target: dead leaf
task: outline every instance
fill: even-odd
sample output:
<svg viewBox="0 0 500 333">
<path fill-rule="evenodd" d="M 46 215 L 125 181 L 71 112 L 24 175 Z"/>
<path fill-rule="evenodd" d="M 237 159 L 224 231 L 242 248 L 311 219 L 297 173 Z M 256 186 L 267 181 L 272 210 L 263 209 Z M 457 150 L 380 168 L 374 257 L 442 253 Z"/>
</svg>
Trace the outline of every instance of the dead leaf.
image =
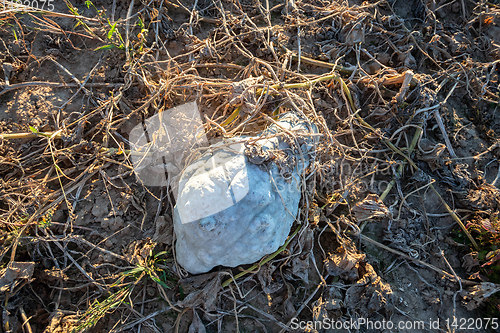
<svg viewBox="0 0 500 333">
<path fill-rule="evenodd" d="M 313 227 L 318 225 L 319 224 L 322 210 L 321 209 L 317 204 L 316 202 L 312 202 L 309 209 L 309 222 Z"/>
<path fill-rule="evenodd" d="M 477 308 L 488 298 L 494 294 L 500 291 L 500 285 L 489 282 L 481 282 L 481 284 L 473 286 L 468 290 L 464 296 L 463 303 L 465 307 L 469 310 L 473 310 Z"/>
<path fill-rule="evenodd" d="M 442 167 L 442 153 L 445 151 L 446 147 L 444 144 L 440 143 L 435 144 L 430 139 L 422 138 L 419 143 L 419 148 L 420 152 L 419 159 L 427 163 L 431 169 L 433 171 Z"/>
<path fill-rule="evenodd" d="M 327 310 L 332 311 L 337 311 L 341 310 L 342 306 L 342 300 L 338 299 L 332 299 L 328 301 L 326 306 Z"/>
<path fill-rule="evenodd" d="M 390 215 L 389 209 L 385 205 L 379 198 L 379 196 L 375 194 L 369 194 L 365 199 L 355 204 L 355 206 L 351 209 L 358 223 L 366 220 L 378 217 L 385 217 Z"/>
<path fill-rule="evenodd" d="M 313 320 L 316 321 L 321 322 L 329 319 L 329 317 L 327 309 L 327 302 L 324 301 L 322 297 L 321 297 L 313 303 Z"/>
<path fill-rule="evenodd" d="M 124 256 L 127 260 L 127 261 L 133 265 L 137 265 L 146 266 L 147 260 L 150 255 L 151 255 L 152 251 L 156 245 L 156 243 L 152 242 L 149 236 L 147 239 L 134 241 L 130 243 Z"/>
<path fill-rule="evenodd" d="M 313 247 L 314 237 L 314 231 L 308 228 L 299 236 L 301 237 L 296 239 L 298 240 L 292 242 L 292 248 L 299 247 L 299 250 L 301 250 L 300 255 L 292 258 L 287 266 L 291 266 L 291 274 L 294 276 L 299 278 L 308 284 L 309 259 L 311 251 Z"/>
<path fill-rule="evenodd" d="M 68 279 L 68 277 L 64 272 L 63 270 L 54 268 L 50 270 L 46 269 L 40 272 L 38 272 L 37 277 L 45 282 L 52 283 L 58 283 L 62 281 L 64 281 Z"/>
<path fill-rule="evenodd" d="M 203 289 L 195 291 L 186 296 L 186 298 L 178 303 L 179 307 L 190 308 L 194 308 L 202 305 L 205 311 L 209 312 L 216 310 L 216 304 L 218 293 L 221 289 L 221 281 L 220 274 L 217 274 L 214 278 L 207 283 Z"/>
<path fill-rule="evenodd" d="M 285 317 L 287 321 L 288 320 L 292 319 L 296 312 L 296 309 L 294 303 L 296 301 L 295 297 L 289 295 L 291 295 L 289 292 L 288 295 L 284 301 L 283 303 L 284 315 L 284 319 Z"/>
<path fill-rule="evenodd" d="M 43 332 L 46 333 L 72 332 L 75 327 L 75 325 L 78 321 L 78 317 L 75 315 L 71 315 L 65 314 L 65 312 L 59 309 L 58 309 L 50 314 L 49 320 L 49 324 Z"/>
<path fill-rule="evenodd" d="M 471 272 L 473 268 L 479 266 L 480 263 L 477 257 L 478 253 L 479 252 L 472 252 L 467 254 L 463 257 L 463 261 L 462 266 L 463 267 L 465 268 L 467 272 Z"/>
<path fill-rule="evenodd" d="M 19 280 L 30 280 L 33 274 L 34 270 L 34 262 L 12 262 L 5 268 L 0 271 L 0 291 L 3 292 L 9 290 L 13 283 L 16 284 L 22 281 Z"/>
<path fill-rule="evenodd" d="M 302 280 L 307 284 L 309 283 L 308 277 L 309 261 L 309 256 L 307 256 L 306 259 L 302 259 L 299 257 L 295 257 L 291 260 L 292 270 L 292 274 L 296 276 Z"/>
<path fill-rule="evenodd" d="M 481 281 L 486 281 L 484 282 L 488 281 L 488 279 L 478 271 L 474 273 L 469 276 L 468 279 L 471 280 L 477 279 Z"/>
<path fill-rule="evenodd" d="M 156 226 L 154 235 L 152 239 L 155 242 L 159 244 L 165 244 L 168 246 L 172 246 L 173 236 L 173 223 L 171 217 L 167 215 L 163 216 L 159 216 L 156 222 Z"/>
<path fill-rule="evenodd" d="M 345 246 L 340 246 L 337 253 L 329 254 L 328 258 L 325 261 L 325 267 L 330 275 L 335 276 L 343 275 L 347 275 L 347 279 L 351 281 L 358 279 L 358 269 L 359 263 L 365 259 L 365 254 L 360 254 L 353 251 L 347 250 Z"/>
<path fill-rule="evenodd" d="M 351 28 L 347 31 L 346 40 L 347 41 L 345 41 L 347 45 L 352 46 L 359 43 L 363 43 L 365 35 L 364 26 L 361 22 L 357 22 L 354 26 L 350 27 L 345 27 L 347 28 Z"/>
<path fill-rule="evenodd" d="M 488 252 L 485 258 L 487 260 L 489 260 L 484 264 L 480 266 L 483 267 L 491 265 L 499 261 L 500 261 L 500 249 L 496 249 L 498 250 Z"/>
<path fill-rule="evenodd" d="M 384 116 L 390 112 L 390 108 L 386 107 L 377 106 L 372 108 L 369 117 L 380 117 Z"/>
<path fill-rule="evenodd" d="M 491 221 L 488 219 L 483 219 L 482 221 L 481 219 L 481 224 L 483 227 L 485 229 L 490 232 L 495 234 L 499 233 L 499 230 L 496 229 L 494 225 L 492 225 Z"/>
<path fill-rule="evenodd" d="M 500 200 L 500 191 L 494 186 L 485 182 L 480 186 L 475 189 L 472 189 L 468 191 L 466 199 L 471 207 L 475 209 L 484 210 L 490 210 L 494 211 L 498 209 Z"/>
<path fill-rule="evenodd" d="M 283 283 L 278 281 L 273 278 L 273 274 L 276 269 L 276 267 L 270 263 L 269 263 L 262 266 L 257 274 L 258 279 L 261 285 L 263 290 L 266 294 L 270 294 L 276 292 L 283 287 Z"/>
<path fill-rule="evenodd" d="M 392 295 L 392 290 L 389 284 L 385 283 L 375 272 L 370 264 L 364 262 L 362 269 L 366 271 L 362 278 L 356 282 L 356 284 L 348 288 L 344 301 L 345 306 L 357 312 L 362 316 L 368 317 L 370 314 L 387 308 L 390 303 Z"/>
<path fill-rule="evenodd" d="M 197 309 L 193 309 L 193 320 L 190 326 L 189 327 L 188 333 L 205 333 L 206 331 L 205 327 L 202 322 L 196 310 Z"/>
<path fill-rule="evenodd" d="M 192 276 L 179 280 L 180 284 L 181 283 L 185 290 L 189 289 L 193 290 L 198 289 L 205 285 L 216 276 L 218 275 L 218 272 L 210 272 L 212 273 L 208 273 Z"/>
</svg>

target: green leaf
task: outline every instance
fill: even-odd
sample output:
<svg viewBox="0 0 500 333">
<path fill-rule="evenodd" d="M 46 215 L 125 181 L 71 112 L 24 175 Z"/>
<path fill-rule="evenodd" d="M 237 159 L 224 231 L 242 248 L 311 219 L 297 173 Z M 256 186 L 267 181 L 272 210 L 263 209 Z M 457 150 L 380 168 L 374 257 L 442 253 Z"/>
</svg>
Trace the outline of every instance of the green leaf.
<svg viewBox="0 0 500 333">
<path fill-rule="evenodd" d="M 141 18 L 139 16 L 138 20 L 138 24 L 141 29 L 144 29 L 145 26 Z"/>
<path fill-rule="evenodd" d="M 138 266 L 140 267 L 137 267 L 123 273 L 121 274 L 125 276 L 130 275 L 136 275 L 134 274 L 140 273 L 145 270 L 143 269 L 145 268 Z"/>
<path fill-rule="evenodd" d="M 31 133 L 38 134 L 39 132 L 35 127 L 31 126 L 29 126 L 29 129 L 33 132 Z"/>
<path fill-rule="evenodd" d="M 162 255 L 167 255 L 168 253 L 167 251 L 163 251 L 158 253 L 154 256 L 154 260 L 155 259 Z"/>
<path fill-rule="evenodd" d="M 165 283 L 159 279 L 153 276 L 151 276 L 152 280 L 153 280 L 157 283 L 164 287 L 165 288 L 170 289 L 172 288 Z"/>
<path fill-rule="evenodd" d="M 105 45 L 97 48 L 93 51 L 105 50 L 109 50 L 115 48 L 116 46 L 112 44 L 107 44 L 109 45 Z"/>
<path fill-rule="evenodd" d="M 111 39 L 113 34 L 116 29 L 116 26 L 118 22 L 115 22 L 111 27 L 110 31 L 108 33 L 107 37 L 110 41 Z"/>
</svg>

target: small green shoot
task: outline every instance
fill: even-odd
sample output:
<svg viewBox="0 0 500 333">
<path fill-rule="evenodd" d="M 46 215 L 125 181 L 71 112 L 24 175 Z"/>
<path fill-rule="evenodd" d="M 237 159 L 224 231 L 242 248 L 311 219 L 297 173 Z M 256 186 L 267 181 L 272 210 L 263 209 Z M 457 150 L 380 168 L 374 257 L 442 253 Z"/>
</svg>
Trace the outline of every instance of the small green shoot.
<svg viewBox="0 0 500 333">
<path fill-rule="evenodd" d="M 121 286 L 119 290 L 111 294 L 101 302 L 95 300 L 83 315 L 79 318 L 78 325 L 70 332 L 77 333 L 86 330 L 96 325 L 98 321 L 104 317 L 107 313 L 112 311 L 124 303 L 133 306 L 131 303 L 125 301 L 130 298 L 135 286 L 146 276 L 156 283 L 160 284 L 163 288 L 172 289 L 167 283 L 168 279 L 167 274 L 164 269 L 167 268 L 162 264 L 168 260 L 160 258 L 169 253 L 164 251 L 154 255 L 151 253 L 145 261 L 132 269 L 120 274 L 121 276 L 112 284 L 110 288 Z M 130 282 L 124 284 L 125 278 L 131 278 Z M 160 272 L 161 278 L 158 275 Z"/>
<path fill-rule="evenodd" d="M 93 51 L 103 50 L 107 50 L 115 48 L 122 50 L 125 50 L 125 44 L 123 39 L 117 28 L 117 23 L 119 22 L 111 23 L 107 18 L 107 22 L 110 28 L 110 29 L 107 34 L 107 39 L 111 43 L 97 48 Z M 116 38 L 112 37 L 116 35 Z"/>
<path fill-rule="evenodd" d="M 48 211 L 46 215 L 42 217 L 40 221 L 38 221 L 38 226 L 42 228 L 46 228 L 50 226 L 51 226 L 52 222 L 53 211 Z"/>
<path fill-rule="evenodd" d="M 83 314 L 79 321 L 79 325 L 70 332 L 74 333 L 81 332 L 92 327 L 96 325 L 98 321 L 104 317 L 107 313 L 120 305 L 128 298 L 132 290 L 133 285 L 129 285 L 125 287 L 112 294 L 102 302 L 95 300 L 91 305 L 87 311 Z"/>
<path fill-rule="evenodd" d="M 85 30 L 89 32 L 92 36 L 97 38 L 100 39 L 86 23 L 82 20 L 78 18 L 76 18 L 77 22 L 74 27 L 75 28 L 81 25 L 82 26 L 83 26 Z M 81 16 L 80 15 L 77 8 L 73 6 L 70 2 L 65 0 L 65 2 L 70 12 L 77 17 Z"/>
</svg>

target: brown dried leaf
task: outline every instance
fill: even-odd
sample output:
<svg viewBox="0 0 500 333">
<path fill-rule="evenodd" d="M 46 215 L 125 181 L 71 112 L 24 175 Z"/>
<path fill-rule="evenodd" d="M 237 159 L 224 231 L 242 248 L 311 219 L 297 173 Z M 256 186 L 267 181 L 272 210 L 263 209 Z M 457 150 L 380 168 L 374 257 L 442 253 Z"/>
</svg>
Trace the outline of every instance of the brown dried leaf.
<svg viewBox="0 0 500 333">
<path fill-rule="evenodd" d="M 352 27 L 348 27 L 351 28 L 347 31 L 346 40 L 346 44 L 350 46 L 352 46 L 359 43 L 363 43 L 365 35 L 364 30 L 364 26 L 362 22 L 358 22 Z"/>
<path fill-rule="evenodd" d="M 189 327 L 188 333 L 205 333 L 206 331 L 205 327 L 201 321 L 201 320 L 196 310 L 194 308 L 193 310 L 193 320 L 190 326 Z"/>
<path fill-rule="evenodd" d="M 147 239 L 134 241 L 130 243 L 124 256 L 127 260 L 127 261 L 133 265 L 137 265 L 146 266 L 147 260 L 157 243 L 152 242 L 149 236 Z"/>
<path fill-rule="evenodd" d="M 463 257 L 463 261 L 462 266 L 463 267 L 465 268 L 467 272 L 471 272 L 473 268 L 479 266 L 480 263 L 477 257 L 478 253 L 479 252 L 472 252 L 467 254 Z"/>
<path fill-rule="evenodd" d="M 353 251 L 348 250 L 344 245 L 338 248 L 338 253 L 329 254 L 328 258 L 325 261 L 325 267 L 330 275 L 335 276 L 344 274 L 349 276 L 348 280 L 353 280 L 357 279 L 358 275 L 358 269 L 359 263 L 365 259 L 365 254 L 360 254 Z"/>
<path fill-rule="evenodd" d="M 487 277 L 483 275 L 478 271 L 469 276 L 468 279 L 471 280 L 477 279 L 481 281 L 488 281 Z"/>
<path fill-rule="evenodd" d="M 419 157 L 420 160 L 427 162 L 432 171 L 442 168 L 442 153 L 445 151 L 446 147 L 444 144 L 440 143 L 435 144 L 428 139 L 422 138 L 419 143 L 419 148 L 421 153 Z"/>
<path fill-rule="evenodd" d="M 30 280 L 33 274 L 34 270 L 34 262 L 12 262 L 5 268 L 0 271 L 0 291 L 3 292 L 7 291 L 13 283 L 19 282 L 19 280 Z"/>
<path fill-rule="evenodd" d="M 390 112 L 390 110 L 388 107 L 376 106 L 375 108 L 374 106 L 369 116 L 372 117 L 380 117 L 384 116 Z"/>
<path fill-rule="evenodd" d="M 324 301 L 322 297 L 321 297 L 313 303 L 313 317 L 314 321 L 318 321 L 321 322 L 329 319 L 329 317 L 327 309 L 327 302 Z"/>
<path fill-rule="evenodd" d="M 355 285 L 351 286 L 346 292 L 344 303 L 346 307 L 357 311 L 362 316 L 369 316 L 371 313 L 379 311 L 388 307 L 392 296 L 392 290 L 389 284 L 385 283 L 375 272 L 372 266 L 365 262 L 363 269 L 366 271 L 361 279 L 357 281 Z"/>
<path fill-rule="evenodd" d="M 269 263 L 262 266 L 257 274 L 258 279 L 261 285 L 263 290 L 266 294 L 270 294 L 275 292 L 283 287 L 283 283 L 275 280 L 277 279 L 273 279 L 273 274 L 276 269 L 276 267 L 270 263 Z"/>
<path fill-rule="evenodd" d="M 216 309 L 216 304 L 218 292 L 221 290 L 221 281 L 220 274 L 217 274 L 211 281 L 207 283 L 203 289 L 194 291 L 188 295 L 185 299 L 178 303 L 179 306 L 182 307 L 194 308 L 202 305 L 205 310 L 209 312 Z"/>
<path fill-rule="evenodd" d="M 165 244 L 171 247 L 173 239 L 173 223 L 171 217 L 167 215 L 161 216 L 157 218 L 155 232 L 153 237 L 153 241 L 159 244 Z"/>
<path fill-rule="evenodd" d="M 493 225 L 489 219 L 483 219 L 482 221 L 481 219 L 481 224 L 483 227 L 483 228 L 492 233 L 496 234 L 500 232 L 500 230 L 497 230 L 494 225 Z"/>
<path fill-rule="evenodd" d="M 289 296 L 283 301 L 284 316 L 287 320 L 292 319 L 296 312 L 295 304 L 294 306 L 295 297 Z"/>
<path fill-rule="evenodd" d="M 291 262 L 292 268 L 292 274 L 298 277 L 302 280 L 307 284 L 309 283 L 308 277 L 309 261 L 309 256 L 306 256 L 306 259 L 301 259 L 301 257 L 294 257 Z"/>
<path fill-rule="evenodd" d="M 217 273 L 219 272 L 211 272 L 213 273 L 208 273 L 192 276 L 179 280 L 179 281 L 183 286 L 186 291 L 188 289 L 193 290 L 198 289 L 205 285 L 212 279 L 219 274 Z"/>
<path fill-rule="evenodd" d="M 309 211 L 309 221 L 311 225 L 315 226 L 319 224 L 322 210 L 321 209 L 317 204 L 318 203 L 312 202 L 314 203 L 311 203 Z"/>
<path fill-rule="evenodd" d="M 65 312 L 59 309 L 58 309 L 51 313 L 49 319 L 49 324 L 42 333 L 64 332 L 64 333 L 68 332 L 72 332 L 79 318 L 75 315 L 71 315 L 65 314 Z"/>
<path fill-rule="evenodd" d="M 498 209 L 500 200 L 500 192 L 497 187 L 494 186 L 485 182 L 480 186 L 474 189 L 469 190 L 467 194 L 466 200 L 469 206 L 474 209 L 485 210 L 490 210 L 494 211 Z"/>
<path fill-rule="evenodd" d="M 64 273 L 64 270 L 54 268 L 50 270 L 48 269 L 42 270 L 44 271 L 39 271 L 36 277 L 39 279 L 43 280 L 45 282 L 52 283 L 52 284 L 57 282 L 58 283 L 63 281 L 68 280 L 68 276 Z"/>
<path fill-rule="evenodd" d="M 464 296 L 463 303 L 465 307 L 469 310 L 473 310 L 480 306 L 484 301 L 495 293 L 500 291 L 500 285 L 489 282 L 481 282 L 481 284 L 473 286 L 474 287 L 469 288 L 468 292 Z"/>
<path fill-rule="evenodd" d="M 355 204 L 352 210 L 358 223 L 372 218 L 379 217 L 384 217 L 390 214 L 389 210 L 381 200 L 380 200 L 378 195 L 374 194 L 369 194 L 365 199 Z"/>
</svg>

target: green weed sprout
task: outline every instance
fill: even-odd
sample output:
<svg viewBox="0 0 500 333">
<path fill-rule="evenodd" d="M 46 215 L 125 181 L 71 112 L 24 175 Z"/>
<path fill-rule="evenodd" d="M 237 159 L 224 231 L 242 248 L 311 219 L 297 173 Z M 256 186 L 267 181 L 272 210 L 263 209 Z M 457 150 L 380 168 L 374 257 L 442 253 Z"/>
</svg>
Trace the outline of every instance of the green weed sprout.
<svg viewBox="0 0 500 333">
<path fill-rule="evenodd" d="M 102 301 L 95 300 L 83 315 L 79 319 L 76 327 L 70 332 L 77 333 L 86 330 L 96 325 L 98 321 L 104 317 L 107 313 L 112 311 L 124 303 L 133 307 L 130 297 L 136 285 L 146 276 L 163 287 L 168 289 L 172 288 L 167 283 L 167 275 L 164 270 L 165 266 L 161 264 L 167 260 L 160 257 L 169 253 L 164 251 L 154 255 L 150 254 L 146 260 L 132 269 L 122 273 L 118 280 L 109 287 L 112 288 L 121 286 L 119 290 L 111 294 Z M 131 281 L 124 284 L 125 278 L 131 278 Z M 158 272 L 162 272 L 162 278 L 158 277 Z M 127 298 L 131 301 L 126 302 Z"/>
</svg>

